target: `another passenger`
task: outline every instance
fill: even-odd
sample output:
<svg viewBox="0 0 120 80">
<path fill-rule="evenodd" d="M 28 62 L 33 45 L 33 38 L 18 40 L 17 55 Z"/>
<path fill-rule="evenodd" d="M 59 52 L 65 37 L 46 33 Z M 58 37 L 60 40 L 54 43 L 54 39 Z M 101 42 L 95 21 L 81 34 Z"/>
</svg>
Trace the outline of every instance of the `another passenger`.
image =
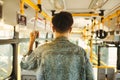
<svg viewBox="0 0 120 80">
<path fill-rule="evenodd" d="M 37 72 L 37 80 L 94 80 L 93 75 L 93 70 L 86 53 L 84 49 L 70 42 L 68 38 L 71 31 L 72 30 L 73 18 L 71 14 L 67 12 L 61 12 L 57 14 L 52 18 L 53 30 L 53 31 L 55 38 L 52 42 L 46 43 L 38 47 L 34 50 L 33 49 L 33 44 L 37 35 L 37 32 L 35 32 L 31 33 L 30 38 L 30 43 L 29 50 L 27 54 L 27 57 L 25 56 L 22 61 L 21 63 L 21 67 L 24 69 L 32 70 L 36 70 Z"/>
</svg>

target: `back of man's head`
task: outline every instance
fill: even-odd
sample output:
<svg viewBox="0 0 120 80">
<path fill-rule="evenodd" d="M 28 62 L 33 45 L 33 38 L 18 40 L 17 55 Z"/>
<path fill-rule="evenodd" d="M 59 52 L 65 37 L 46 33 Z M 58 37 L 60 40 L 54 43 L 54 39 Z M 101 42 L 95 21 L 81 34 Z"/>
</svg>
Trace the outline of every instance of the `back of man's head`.
<svg viewBox="0 0 120 80">
<path fill-rule="evenodd" d="M 62 11 L 62 12 L 55 14 L 52 19 L 53 28 L 57 31 L 55 32 L 63 33 L 68 31 L 71 27 L 73 23 L 73 18 L 71 14 L 72 13 Z"/>
</svg>

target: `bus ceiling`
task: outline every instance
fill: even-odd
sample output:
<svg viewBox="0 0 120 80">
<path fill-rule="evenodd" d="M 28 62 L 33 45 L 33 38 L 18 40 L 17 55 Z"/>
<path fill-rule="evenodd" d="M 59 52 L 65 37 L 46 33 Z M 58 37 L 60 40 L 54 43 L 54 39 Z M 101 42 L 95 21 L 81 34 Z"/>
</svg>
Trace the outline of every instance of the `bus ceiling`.
<svg viewBox="0 0 120 80">
<path fill-rule="evenodd" d="M 80 0 L 82 1 L 76 0 L 0 0 L 2 2 L 3 8 L 2 17 L 3 15 L 4 22 L 12 25 L 16 25 L 16 13 L 18 12 L 27 16 L 27 20 L 29 20 L 34 17 L 36 16 L 36 12 L 38 12 L 38 17 L 43 18 L 48 18 L 50 20 L 51 16 L 52 18 L 52 14 L 51 10 L 55 10 L 55 14 L 56 13 L 63 10 L 64 11 L 68 11 L 72 13 L 73 15 L 73 16 L 90 17 L 97 17 L 101 16 L 100 14 L 102 9 L 103 11 L 104 9 L 104 15 L 101 15 L 108 18 L 106 20 L 112 17 L 114 17 L 120 14 L 120 11 L 118 11 L 120 8 L 119 3 L 120 5 L 120 0 L 88 0 L 90 1 L 86 0 Z M 109 15 L 114 14 L 111 16 Z"/>
</svg>

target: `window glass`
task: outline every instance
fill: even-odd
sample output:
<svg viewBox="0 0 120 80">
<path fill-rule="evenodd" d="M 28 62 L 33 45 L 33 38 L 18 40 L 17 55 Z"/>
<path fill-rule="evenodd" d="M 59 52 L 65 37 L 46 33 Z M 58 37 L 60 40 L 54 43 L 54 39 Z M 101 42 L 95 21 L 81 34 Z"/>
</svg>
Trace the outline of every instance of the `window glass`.
<svg viewBox="0 0 120 80">
<path fill-rule="evenodd" d="M 108 65 L 111 66 L 116 67 L 117 61 L 117 48 L 115 47 L 109 47 L 108 50 L 109 54 L 108 55 Z"/>
<path fill-rule="evenodd" d="M 5 24 L 0 22 L 0 39 L 12 39 L 14 34 L 14 27 L 10 25 Z"/>
<path fill-rule="evenodd" d="M 92 54 L 93 52 L 92 56 L 93 54 L 92 60 L 93 58 L 93 63 L 92 61 L 93 65 L 96 65 L 97 67 L 98 63 L 98 45 L 93 45 L 92 48 Z M 88 50 L 90 51 L 90 49 Z M 89 42 L 89 44 L 90 44 L 90 43 Z M 89 52 L 89 53 L 90 53 L 91 52 Z"/>
<path fill-rule="evenodd" d="M 23 42 L 19 44 L 19 53 L 21 56 L 26 54 L 28 50 L 29 42 Z"/>
<path fill-rule="evenodd" d="M 100 50 L 100 55 L 101 65 L 108 65 L 108 53 L 109 55 L 108 51 L 108 47 L 101 47 Z"/>
<path fill-rule="evenodd" d="M 19 61 L 21 61 L 21 60 L 24 54 L 25 55 L 26 54 L 28 50 L 29 42 L 21 42 L 23 43 L 19 43 L 18 47 L 18 51 L 19 57 L 18 55 Z M 33 46 L 33 50 L 35 47 L 35 43 Z"/>
<path fill-rule="evenodd" d="M 23 28 L 19 28 L 19 38 L 29 38 L 30 34 L 31 31 L 25 27 Z"/>
<path fill-rule="evenodd" d="M 102 62 L 109 66 L 111 66 L 116 67 L 117 59 L 117 48 L 115 47 L 101 47 L 100 52 L 100 58 Z"/>
<path fill-rule="evenodd" d="M 12 71 L 12 67 L 13 55 L 13 50 L 11 45 L 0 45 L 0 80 L 2 80 L 10 75 Z"/>
<path fill-rule="evenodd" d="M 16 25 L 15 28 L 16 32 L 20 33 L 19 34 L 19 38 L 29 38 L 30 36 L 30 32 L 33 30 L 31 28 L 26 26 L 20 25 Z"/>
<path fill-rule="evenodd" d="M 47 32 L 45 32 L 41 31 L 40 33 L 39 31 L 39 38 L 46 39 Z"/>
</svg>

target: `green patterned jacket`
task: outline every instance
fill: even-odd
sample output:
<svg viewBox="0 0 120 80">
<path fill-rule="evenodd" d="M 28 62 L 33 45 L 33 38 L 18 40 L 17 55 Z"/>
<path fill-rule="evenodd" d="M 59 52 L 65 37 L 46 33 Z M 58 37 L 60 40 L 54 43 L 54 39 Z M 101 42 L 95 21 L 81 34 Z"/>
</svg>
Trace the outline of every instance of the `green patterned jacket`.
<svg viewBox="0 0 120 80">
<path fill-rule="evenodd" d="M 86 53 L 84 49 L 72 43 L 65 37 L 61 37 L 57 38 L 51 42 L 40 46 L 33 51 L 29 56 L 24 57 L 22 61 L 21 62 L 21 67 L 24 69 L 32 70 L 36 69 L 37 73 L 37 80 L 94 80 L 93 74 L 93 70 Z"/>
</svg>

